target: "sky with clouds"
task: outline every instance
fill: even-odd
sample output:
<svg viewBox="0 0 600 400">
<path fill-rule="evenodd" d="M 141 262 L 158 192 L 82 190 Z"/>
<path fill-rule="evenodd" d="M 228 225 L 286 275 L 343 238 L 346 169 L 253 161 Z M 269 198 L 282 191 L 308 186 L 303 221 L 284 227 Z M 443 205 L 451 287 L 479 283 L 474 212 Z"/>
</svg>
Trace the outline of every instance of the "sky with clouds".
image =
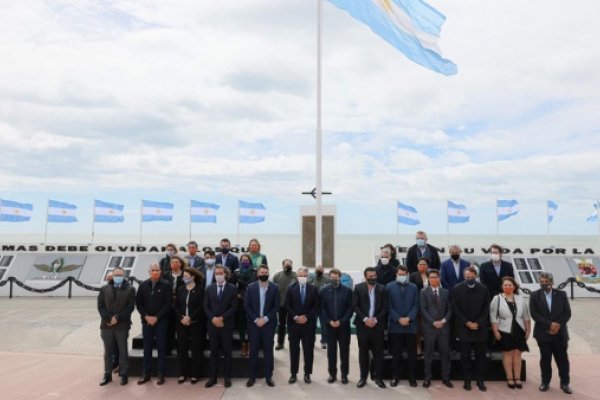
<svg viewBox="0 0 600 400">
<path fill-rule="evenodd" d="M 316 0 L 160 1 L 2 0 L 0 51 L 0 198 L 34 203 L 36 213 L 29 223 L 0 225 L 0 232 L 42 232 L 47 198 L 78 204 L 80 223 L 55 229 L 89 233 L 93 198 L 126 204 L 126 223 L 117 229 L 134 232 L 138 229 L 140 198 L 175 202 L 175 222 L 148 224 L 148 232 L 173 232 L 187 228 L 189 199 L 219 203 L 218 224 L 198 226 L 197 231 L 235 233 L 237 200 L 261 201 L 267 208 L 267 222 L 242 229 L 259 233 L 299 233 L 299 206 L 310 204 L 312 199 L 299 193 L 314 188 L 316 91 Z M 598 227 L 585 221 L 600 193 L 600 50 L 598 46 L 600 3 L 596 0 L 561 1 L 535 0 L 429 0 L 447 17 L 440 44 L 445 56 L 458 64 L 459 74 L 447 78 L 415 64 L 346 13 L 325 1 L 323 33 L 323 189 L 334 192 L 324 200 L 337 206 L 339 233 L 396 233 L 395 206 L 397 199 L 418 208 L 424 230 L 446 232 L 446 199 L 468 205 L 472 222 L 449 228 L 456 233 L 495 233 L 495 198 L 519 199 L 522 213 L 500 224 L 501 233 L 541 234 L 546 232 L 546 198 L 560 204 L 551 232 L 559 234 L 597 234 Z M 400 226 L 400 232 L 412 232 L 414 227 Z"/>
</svg>

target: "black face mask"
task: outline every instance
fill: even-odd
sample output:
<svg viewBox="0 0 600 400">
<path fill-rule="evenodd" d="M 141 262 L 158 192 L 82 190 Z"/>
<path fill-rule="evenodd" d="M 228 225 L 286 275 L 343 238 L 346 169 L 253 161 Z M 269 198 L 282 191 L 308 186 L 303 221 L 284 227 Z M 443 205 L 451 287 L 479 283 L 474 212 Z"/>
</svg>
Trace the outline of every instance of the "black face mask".
<svg viewBox="0 0 600 400">
<path fill-rule="evenodd" d="M 452 254 L 451 257 L 452 260 L 457 261 L 460 259 L 460 255 L 458 254 Z"/>
<path fill-rule="evenodd" d="M 367 283 L 371 285 L 375 285 L 377 283 L 377 279 L 375 278 L 371 279 L 367 279 Z"/>
<path fill-rule="evenodd" d="M 285 265 L 284 267 L 284 271 L 286 272 L 290 272 L 292 269 L 293 268 L 289 265 Z"/>
<path fill-rule="evenodd" d="M 223 254 L 227 254 L 229 252 L 229 248 L 221 248 L 221 253 Z"/>
<path fill-rule="evenodd" d="M 257 278 L 262 282 L 264 282 L 268 281 L 269 277 L 269 275 L 261 275 Z"/>
<path fill-rule="evenodd" d="M 323 276 L 323 271 L 317 270 L 316 273 L 317 277 L 319 277 Z"/>
<path fill-rule="evenodd" d="M 540 288 L 545 291 L 547 291 L 551 289 L 552 288 L 552 284 L 540 284 Z"/>
</svg>

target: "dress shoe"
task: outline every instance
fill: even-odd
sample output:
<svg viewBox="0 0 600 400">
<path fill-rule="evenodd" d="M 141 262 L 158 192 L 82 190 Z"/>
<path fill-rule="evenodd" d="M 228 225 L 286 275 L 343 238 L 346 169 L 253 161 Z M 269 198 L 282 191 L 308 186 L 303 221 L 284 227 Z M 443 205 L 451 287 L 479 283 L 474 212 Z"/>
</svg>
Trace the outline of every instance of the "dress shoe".
<svg viewBox="0 0 600 400">
<path fill-rule="evenodd" d="M 515 387 L 518 389 L 522 389 L 523 387 L 522 382 L 517 380 L 515 380 Z"/>
<path fill-rule="evenodd" d="M 454 388 L 454 386 L 450 380 L 443 380 L 442 382 L 446 387 L 450 388 Z"/>
<path fill-rule="evenodd" d="M 366 384 L 366 379 L 361 378 L 357 383 L 357 388 L 361 388 L 365 386 Z"/>
<path fill-rule="evenodd" d="M 217 379 L 213 378 L 211 378 L 206 382 L 205 387 L 208 388 L 212 387 L 217 383 Z"/>
<path fill-rule="evenodd" d="M 345 385 L 348 384 L 348 379 L 347 375 L 342 375 L 341 379 L 341 383 Z"/>
<path fill-rule="evenodd" d="M 275 385 L 275 384 L 272 378 L 266 378 L 266 384 L 270 387 L 274 387 Z"/>
<path fill-rule="evenodd" d="M 417 387 L 417 383 L 416 380 L 412 379 L 414 380 L 409 380 L 409 385 L 412 387 Z"/>
<path fill-rule="evenodd" d="M 380 379 L 376 379 L 378 380 L 375 380 L 375 384 L 379 387 L 383 389 L 384 388 L 386 388 L 386 386 L 384 382 Z"/>
<path fill-rule="evenodd" d="M 148 376 L 144 376 L 140 378 L 137 382 L 138 385 L 140 385 L 144 384 L 149 381 L 150 381 L 150 377 Z"/>
<path fill-rule="evenodd" d="M 395 387 L 398 386 L 398 385 L 400 381 L 399 379 L 392 379 L 394 380 L 390 381 L 390 385 L 391 387 Z"/>
<path fill-rule="evenodd" d="M 275 350 L 280 350 L 284 349 L 284 345 L 282 344 L 277 344 L 275 348 Z"/>
<path fill-rule="evenodd" d="M 470 391 L 471 389 L 471 382 L 469 381 L 465 381 L 463 387 L 465 390 Z"/>
<path fill-rule="evenodd" d="M 567 394 L 572 394 L 572 390 L 568 384 L 564 384 L 563 386 L 561 383 L 560 387 L 563 392 Z"/>
<path fill-rule="evenodd" d="M 190 384 L 196 384 L 199 380 L 200 379 L 193 377 L 195 378 L 191 378 L 190 382 L 192 383 Z"/>
<path fill-rule="evenodd" d="M 185 382 L 186 381 L 186 377 L 184 376 L 180 376 L 178 379 L 178 384 L 181 384 Z"/>
<path fill-rule="evenodd" d="M 429 388 L 431 384 L 431 381 L 429 380 L 424 380 L 422 386 L 425 388 Z"/>
<path fill-rule="evenodd" d="M 327 344 L 325 343 L 321 343 L 321 348 L 325 350 L 326 348 L 327 350 Z"/>
<path fill-rule="evenodd" d="M 231 387 L 232 385 L 231 379 L 229 378 L 225 378 L 224 381 L 224 387 L 227 388 Z"/>
<path fill-rule="evenodd" d="M 104 374 L 103 379 L 101 380 L 99 385 L 102 386 L 104 386 L 111 382 L 112 382 L 112 378 L 111 374 Z"/>
<path fill-rule="evenodd" d="M 296 383 L 297 379 L 297 375 L 296 374 L 292 374 L 288 380 L 289 385 L 290 384 L 292 384 Z"/>
<path fill-rule="evenodd" d="M 507 380 L 507 384 L 508 388 L 512 389 L 516 389 L 514 388 L 516 387 L 513 380 Z"/>
<path fill-rule="evenodd" d="M 163 385 L 165 383 L 165 379 L 164 375 L 159 375 L 157 381 L 157 385 Z"/>
<path fill-rule="evenodd" d="M 304 377 L 304 381 L 306 384 L 310 384 L 312 382 L 311 379 L 310 374 L 305 374 Z"/>
<path fill-rule="evenodd" d="M 253 378 L 249 378 L 246 384 L 247 387 L 251 387 L 254 386 L 255 382 L 255 379 Z"/>
<path fill-rule="evenodd" d="M 331 384 L 332 383 L 333 383 L 337 380 L 335 376 L 334 375 L 330 375 L 327 380 L 327 382 Z"/>
<path fill-rule="evenodd" d="M 120 379 L 120 385 L 123 386 L 128 384 L 128 377 L 126 376 L 121 376 Z"/>
<path fill-rule="evenodd" d="M 543 383 L 541 385 L 540 383 L 539 389 L 541 392 L 545 392 L 549 390 L 549 384 Z"/>
<path fill-rule="evenodd" d="M 483 392 L 485 392 L 487 391 L 487 387 L 485 385 L 483 381 L 478 381 L 477 384 L 478 389 Z"/>
</svg>

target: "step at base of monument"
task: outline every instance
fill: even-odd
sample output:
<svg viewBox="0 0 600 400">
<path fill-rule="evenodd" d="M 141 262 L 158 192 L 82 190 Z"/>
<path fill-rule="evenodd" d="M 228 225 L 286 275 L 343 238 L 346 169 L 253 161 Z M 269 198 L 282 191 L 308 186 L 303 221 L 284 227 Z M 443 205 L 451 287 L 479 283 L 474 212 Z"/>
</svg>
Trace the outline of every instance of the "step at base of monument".
<svg viewBox="0 0 600 400">
<path fill-rule="evenodd" d="M 232 362 L 232 378 L 247 378 L 249 375 L 249 359 L 246 357 L 241 357 L 240 351 L 233 351 Z M 139 376 L 143 375 L 143 350 L 135 349 L 129 351 L 129 376 Z M 166 377 L 178 377 L 180 372 L 179 369 L 179 361 L 175 351 L 166 357 Z M 210 370 L 209 351 L 205 351 L 202 365 L 201 376 L 208 377 Z M 157 376 L 157 351 L 153 349 L 153 361 L 152 376 Z M 259 376 L 256 378 L 262 378 L 264 358 L 259 352 L 258 366 Z M 223 376 L 223 366 L 224 362 L 221 358 L 219 365 L 219 377 Z"/>
<path fill-rule="evenodd" d="M 143 350 L 143 336 L 140 334 L 132 338 L 132 348 L 134 349 Z M 241 350 L 242 344 L 241 346 L 241 341 L 239 339 L 239 335 L 238 333 L 234 333 L 233 337 L 232 348 L 234 351 L 237 350 Z M 210 343 L 208 338 L 207 336 L 206 343 L 206 348 L 208 348 Z M 152 348 L 156 349 L 156 343 L 154 343 Z"/>
</svg>

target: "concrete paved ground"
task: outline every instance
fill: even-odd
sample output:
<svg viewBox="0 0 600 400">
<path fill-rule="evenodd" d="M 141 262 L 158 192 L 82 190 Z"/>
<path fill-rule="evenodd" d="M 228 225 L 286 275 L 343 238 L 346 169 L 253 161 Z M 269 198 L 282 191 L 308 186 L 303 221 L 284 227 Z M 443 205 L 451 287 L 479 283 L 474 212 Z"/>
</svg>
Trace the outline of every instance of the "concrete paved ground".
<svg viewBox="0 0 600 400">
<path fill-rule="evenodd" d="M 435 381 L 430 389 L 412 388 L 405 385 L 384 390 L 375 387 L 372 383 L 360 390 L 355 387 L 358 376 L 357 347 L 355 339 L 352 344 L 350 382 L 348 386 L 327 384 L 326 354 L 320 347 L 315 349 L 315 363 L 312 385 L 301 383 L 287 385 L 289 366 L 287 350 L 276 352 L 275 388 L 267 388 L 262 380 L 252 389 L 245 388 L 245 379 L 235 379 L 232 388 L 226 390 L 220 385 L 207 390 L 203 386 L 205 380 L 194 386 L 188 383 L 179 386 L 174 379 L 169 379 L 162 388 L 153 383 L 137 387 L 134 378 L 126 388 L 113 383 L 104 387 L 97 386 L 102 374 L 102 347 L 99 335 L 99 319 L 94 298 L 2 298 L 0 303 L 0 398 L 12 400 L 29 399 L 104 399 L 108 397 L 118 399 L 164 399 L 170 397 L 180 399 L 253 399 L 272 398 L 301 399 L 326 397 L 330 399 L 381 399 L 396 396 L 418 399 L 442 398 L 505 399 L 519 397 L 531 398 L 535 396 L 546 399 L 562 398 L 566 396 L 558 388 L 558 378 L 555 373 L 550 391 L 542 394 L 537 389 L 539 382 L 538 352 L 535 340 L 530 342 L 531 352 L 525 356 L 528 363 L 528 379 L 522 391 L 509 390 L 504 382 L 489 382 L 487 394 L 475 390 L 467 394 L 462 388 L 462 382 L 455 381 L 455 389 L 447 389 Z M 572 302 L 573 317 L 569 325 L 571 334 L 570 350 L 572 384 L 575 394 L 568 398 L 585 399 L 599 399 L 600 391 L 595 385 L 600 382 L 600 317 L 600 299 L 579 299 Z M 138 315 L 135 315 L 132 337 L 141 331 Z"/>
</svg>

